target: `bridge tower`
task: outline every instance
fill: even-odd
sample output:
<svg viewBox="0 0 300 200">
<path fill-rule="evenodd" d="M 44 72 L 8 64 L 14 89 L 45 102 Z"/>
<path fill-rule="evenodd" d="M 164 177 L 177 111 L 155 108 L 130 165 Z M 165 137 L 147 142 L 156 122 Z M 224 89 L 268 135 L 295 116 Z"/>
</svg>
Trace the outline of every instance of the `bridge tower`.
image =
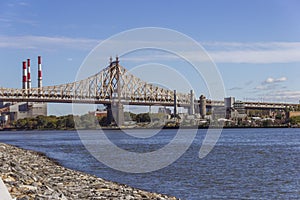
<svg viewBox="0 0 300 200">
<path fill-rule="evenodd" d="M 112 124 L 115 122 L 118 126 L 122 126 L 124 122 L 124 116 L 123 105 L 121 101 L 122 90 L 121 85 L 121 71 L 120 69 L 118 55 L 113 63 L 112 58 L 110 58 L 109 75 L 110 79 L 107 84 L 106 87 L 110 88 L 109 89 L 109 95 L 111 100 L 111 104 L 106 104 L 107 110 L 107 122 L 108 124 Z"/>
<path fill-rule="evenodd" d="M 206 114 L 206 97 L 203 95 L 201 95 L 200 98 L 200 106 L 199 104 L 200 110 L 200 114 L 203 119 L 205 118 Z"/>
</svg>

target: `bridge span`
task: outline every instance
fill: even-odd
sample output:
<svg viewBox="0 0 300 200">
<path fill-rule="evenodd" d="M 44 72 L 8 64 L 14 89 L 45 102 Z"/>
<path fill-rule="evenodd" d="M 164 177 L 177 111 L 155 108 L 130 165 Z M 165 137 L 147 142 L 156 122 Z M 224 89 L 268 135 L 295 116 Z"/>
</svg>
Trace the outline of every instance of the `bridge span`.
<svg viewBox="0 0 300 200">
<path fill-rule="evenodd" d="M 265 110 L 274 109 L 283 109 L 287 108 L 294 107 L 298 106 L 299 104 L 284 103 L 270 102 L 242 102 L 246 110 L 247 109 L 254 109 L 252 110 L 259 109 Z M 221 101 L 207 100 L 207 107 L 224 107 L 225 105 L 224 101 Z"/>
<path fill-rule="evenodd" d="M 111 61 L 109 66 L 98 73 L 83 80 L 77 81 L 72 83 L 34 88 L 29 88 L 23 87 L 23 89 L 0 88 L 0 100 L 15 102 L 41 102 L 64 103 L 73 103 L 106 104 L 110 104 L 115 101 L 122 102 L 131 105 L 153 105 L 157 104 L 167 106 L 172 106 L 174 103 L 174 99 L 175 91 L 168 90 L 164 88 L 149 84 L 136 77 L 130 73 L 123 67 L 119 63 L 118 57 L 114 62 Z M 176 95 L 177 105 L 186 106 L 190 104 L 191 100 L 190 94 L 177 93 Z"/>
<path fill-rule="evenodd" d="M 18 89 L 6 88 L 0 87 L 0 100 L 10 102 L 40 102 L 63 103 L 97 104 L 103 104 L 107 106 L 109 113 L 114 105 L 119 110 L 123 108 L 123 105 L 133 105 L 152 106 L 156 105 L 161 106 L 174 106 L 174 113 L 176 113 L 177 106 L 181 107 L 185 107 L 189 109 L 189 113 L 193 114 L 207 108 L 218 107 L 224 107 L 225 105 L 224 101 L 208 100 L 202 101 L 195 98 L 193 91 L 186 94 L 176 92 L 176 90 L 170 90 L 147 83 L 130 73 L 127 69 L 120 65 L 118 57 L 113 62 L 111 58 L 108 66 L 96 74 L 82 80 L 71 83 L 51 86 L 42 86 L 41 67 L 41 58 L 39 57 L 38 67 L 39 73 L 39 83 L 37 88 L 32 88 L 26 77 L 26 63 L 23 62 L 23 89 Z M 283 109 L 287 107 L 297 106 L 297 104 L 271 103 L 261 102 L 243 102 L 245 109 Z M 118 112 L 117 116 L 123 114 Z M 122 121 L 121 118 L 116 121 Z M 31 77 L 29 73 L 27 77 Z M 30 65 L 28 61 L 28 63 L 28 68 Z M 201 103 L 206 105 L 201 105 Z"/>
</svg>

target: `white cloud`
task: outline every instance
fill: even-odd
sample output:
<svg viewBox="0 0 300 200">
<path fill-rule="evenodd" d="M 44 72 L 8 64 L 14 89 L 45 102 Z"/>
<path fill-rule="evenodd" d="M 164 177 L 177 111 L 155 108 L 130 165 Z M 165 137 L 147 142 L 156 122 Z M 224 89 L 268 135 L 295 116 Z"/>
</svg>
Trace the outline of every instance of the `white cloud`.
<svg viewBox="0 0 300 200">
<path fill-rule="evenodd" d="M 78 49 L 89 50 L 95 47 L 99 42 L 98 40 L 81 38 L 56 37 L 36 36 L 0 36 L 0 48 L 26 49 L 44 49 L 49 50 L 64 48 Z"/>
<path fill-rule="evenodd" d="M 211 43 L 205 42 L 199 43 L 202 45 L 214 62 L 219 63 L 241 63 L 260 64 L 279 63 L 283 63 L 300 62 L 300 42 L 285 42 L 277 43 L 273 42 L 265 43 L 238 43 L 234 42 L 230 43 L 217 42 Z M 165 45 L 166 47 L 171 45 L 176 47 L 185 51 L 185 55 L 189 55 L 189 59 L 190 58 L 197 60 L 203 61 L 203 57 L 197 55 L 197 53 L 192 50 L 186 49 L 183 48 L 184 44 L 179 42 L 170 44 L 166 43 Z M 177 56 L 167 56 L 165 55 L 164 59 L 175 59 Z M 146 62 L 152 56 L 144 58 Z M 143 58 L 137 58 L 137 60 L 141 60 Z M 135 59 L 131 58 L 133 61 Z"/>
<path fill-rule="evenodd" d="M 7 18 L 0 17 L 0 22 L 11 22 L 11 20 Z"/>
<path fill-rule="evenodd" d="M 230 91 L 237 90 L 242 90 L 244 88 L 240 87 L 233 87 L 229 89 Z"/>
<path fill-rule="evenodd" d="M 254 88 L 254 90 L 259 90 L 257 91 L 261 90 L 268 91 L 273 91 L 277 89 L 282 89 L 287 88 L 281 84 L 279 83 L 282 83 L 288 80 L 288 78 L 283 76 L 284 77 L 276 78 L 270 77 L 265 80 L 259 85 Z"/>
<path fill-rule="evenodd" d="M 300 62 L 300 42 L 271 42 L 249 43 L 227 42 L 199 42 L 199 44 L 203 45 L 212 59 L 218 63 L 281 63 Z M 90 50 L 94 48 L 101 40 L 85 38 L 56 37 L 42 36 L 34 36 L 30 35 L 26 36 L 0 36 L 0 48 L 31 49 L 37 48 L 50 49 L 68 48 L 75 49 L 81 49 Z M 166 49 L 169 46 L 177 48 L 185 52 L 185 55 L 190 55 L 190 58 L 197 59 L 202 61 L 203 57 L 199 56 L 191 49 L 186 49 L 184 43 L 179 41 L 175 43 L 165 42 Z M 145 56 L 144 58 L 139 56 L 138 58 L 131 57 L 132 61 L 138 60 L 138 61 L 151 59 L 151 56 Z M 148 41 L 133 41 L 134 43 L 138 43 L 142 46 L 151 46 Z M 174 60 L 177 56 L 165 55 L 162 59 Z M 154 41 L 151 43 L 162 43 L 163 41 Z"/>
<path fill-rule="evenodd" d="M 284 76 L 278 78 L 270 77 L 265 80 L 259 85 L 254 88 L 253 92 L 257 93 L 255 98 L 259 100 L 273 102 L 281 102 L 294 103 L 298 103 L 300 99 L 300 91 L 294 91 L 288 90 L 284 83 L 288 80 L 288 78 Z"/>
<path fill-rule="evenodd" d="M 19 2 L 19 5 L 22 6 L 29 6 L 29 3 L 27 2 Z"/>
<path fill-rule="evenodd" d="M 284 82 L 288 80 L 287 77 L 281 77 L 276 79 L 272 77 L 270 77 L 266 79 L 263 83 L 264 84 L 268 84 L 277 83 Z"/>
<path fill-rule="evenodd" d="M 300 62 L 300 47 L 299 49 L 273 50 L 251 50 L 243 49 L 245 50 L 225 51 L 208 51 L 213 60 L 218 63 L 260 63 L 264 64 L 271 63 L 281 63 Z"/>
<path fill-rule="evenodd" d="M 264 100 L 269 101 L 285 102 L 289 102 L 298 103 L 300 99 L 300 91 L 292 91 L 286 90 L 283 90 L 279 91 L 275 91 L 269 92 L 269 93 L 262 96 Z"/>
<path fill-rule="evenodd" d="M 204 42 L 202 43 L 209 53 L 215 62 L 224 63 L 279 63 L 300 62 L 300 42 L 258 42 L 250 43 L 228 42 Z"/>
<path fill-rule="evenodd" d="M 265 90 L 269 88 L 267 86 L 259 85 L 257 86 L 253 89 L 260 90 Z"/>
<path fill-rule="evenodd" d="M 275 81 L 279 82 L 283 82 L 287 81 L 287 77 L 282 77 L 275 80 Z"/>
<path fill-rule="evenodd" d="M 282 49 L 282 48 L 286 49 L 295 48 L 299 48 L 300 42 L 253 42 L 251 43 L 247 42 L 241 43 L 243 42 L 201 42 L 201 44 L 209 49 L 218 49 L 216 50 L 223 49 L 228 50 L 247 49 L 264 49 L 268 50 L 275 49 Z"/>
<path fill-rule="evenodd" d="M 273 78 L 270 78 L 266 79 L 265 83 L 272 83 L 276 80 Z"/>
</svg>

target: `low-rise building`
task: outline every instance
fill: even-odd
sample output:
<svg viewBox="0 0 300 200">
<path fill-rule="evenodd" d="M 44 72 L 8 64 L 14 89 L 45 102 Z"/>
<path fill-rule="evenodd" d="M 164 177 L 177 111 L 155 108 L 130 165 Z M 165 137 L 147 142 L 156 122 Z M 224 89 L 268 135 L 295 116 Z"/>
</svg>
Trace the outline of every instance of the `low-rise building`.
<svg viewBox="0 0 300 200">
<path fill-rule="evenodd" d="M 296 117 L 300 116 L 300 111 L 291 111 L 289 112 L 288 113 L 288 118 L 295 117 Z"/>
<path fill-rule="evenodd" d="M 40 115 L 47 116 L 47 103 L 41 103 L 23 102 L 17 103 L 5 102 L 1 102 L 0 105 L 0 115 L 8 121 L 15 121 L 19 119 L 35 117 Z"/>
</svg>

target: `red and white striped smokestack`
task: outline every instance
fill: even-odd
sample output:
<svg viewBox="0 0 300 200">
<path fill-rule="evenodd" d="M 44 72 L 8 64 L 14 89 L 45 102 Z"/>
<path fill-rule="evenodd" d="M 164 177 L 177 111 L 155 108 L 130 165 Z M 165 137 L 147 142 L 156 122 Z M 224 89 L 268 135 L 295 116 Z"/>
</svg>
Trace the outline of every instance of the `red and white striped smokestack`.
<svg viewBox="0 0 300 200">
<path fill-rule="evenodd" d="M 41 56 L 38 56 L 38 88 L 41 88 L 42 86 L 42 67 L 41 60 Z"/>
<path fill-rule="evenodd" d="M 30 89 L 31 87 L 31 76 L 30 63 L 30 59 L 27 59 L 27 88 Z"/>
<path fill-rule="evenodd" d="M 22 84 L 23 82 L 22 87 L 22 89 L 27 89 L 27 74 L 26 65 L 26 61 L 23 61 L 23 77 Z"/>
</svg>

